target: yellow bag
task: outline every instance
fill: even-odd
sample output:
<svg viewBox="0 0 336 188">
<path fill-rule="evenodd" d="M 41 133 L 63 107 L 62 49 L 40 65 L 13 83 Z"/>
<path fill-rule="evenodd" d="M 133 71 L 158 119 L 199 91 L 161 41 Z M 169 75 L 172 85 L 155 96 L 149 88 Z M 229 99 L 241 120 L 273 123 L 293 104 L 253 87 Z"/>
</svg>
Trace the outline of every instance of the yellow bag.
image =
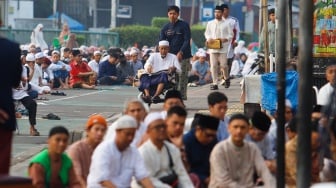
<svg viewBox="0 0 336 188">
<path fill-rule="evenodd" d="M 222 47 L 222 43 L 220 39 L 215 39 L 210 42 L 206 42 L 206 45 L 208 49 L 221 49 Z"/>
</svg>

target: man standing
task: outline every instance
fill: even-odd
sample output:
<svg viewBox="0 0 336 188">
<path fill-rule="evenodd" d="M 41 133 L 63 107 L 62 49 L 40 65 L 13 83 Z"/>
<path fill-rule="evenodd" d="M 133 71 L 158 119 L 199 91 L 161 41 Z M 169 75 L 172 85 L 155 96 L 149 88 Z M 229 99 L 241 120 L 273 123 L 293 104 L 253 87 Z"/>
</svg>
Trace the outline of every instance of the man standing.
<svg viewBox="0 0 336 188">
<path fill-rule="evenodd" d="M 269 20 L 268 25 L 268 32 L 267 30 L 268 39 L 269 53 L 274 55 L 275 53 L 275 19 L 276 21 L 275 13 L 275 9 L 273 8 L 268 11 Z M 262 32 L 260 38 L 260 51 L 263 52 L 264 52 L 265 41 L 263 33 L 264 33 L 264 29 L 263 27 Z"/>
<path fill-rule="evenodd" d="M 228 49 L 227 60 L 228 58 L 228 69 L 230 73 L 232 63 L 234 58 L 234 49 L 237 45 L 240 38 L 240 33 L 239 20 L 236 18 L 229 15 L 230 14 L 228 5 L 226 4 L 222 4 L 221 6 L 223 10 L 223 19 L 229 23 L 233 32 L 233 36 L 232 40 Z M 226 83 L 224 82 L 222 82 L 222 85 Z"/>
<path fill-rule="evenodd" d="M 269 171 L 257 146 L 253 143 L 244 141 L 246 135 L 249 127 L 249 120 L 244 114 L 236 114 L 231 116 L 228 128 L 231 136 L 227 139 L 217 144 L 212 151 L 210 157 L 211 173 L 209 187 L 241 187 L 250 188 L 255 187 L 253 177 L 256 172 L 259 177 L 261 177 L 266 187 L 274 187 L 273 182 L 273 178 Z"/>
<path fill-rule="evenodd" d="M 96 187 L 123 188 L 130 187 L 132 178 L 133 177 L 142 184 L 143 188 L 154 188 L 148 176 L 149 175 L 147 171 L 143 160 L 141 156 L 136 148 L 130 145 L 132 142 L 138 125 L 136 121 L 132 116 L 125 115 L 120 117 L 115 124 L 116 132 L 116 136 L 114 139 L 110 139 L 103 142 L 96 148 L 93 154 L 91 163 L 90 170 L 87 181 L 88 187 Z"/>
<path fill-rule="evenodd" d="M 189 58 L 192 57 L 191 52 L 191 48 L 190 44 L 191 36 L 190 28 L 188 23 L 179 19 L 178 20 L 180 8 L 175 5 L 168 7 L 168 15 L 169 21 L 161 30 L 160 34 L 159 41 L 166 40 L 170 43 L 170 51 L 168 52 L 175 54 L 181 64 L 182 71 L 179 77 L 179 90 L 181 91 L 183 100 L 187 100 L 187 93 L 188 71 L 187 69 L 189 64 Z"/>
<path fill-rule="evenodd" d="M 230 26 L 229 22 L 225 21 L 222 16 L 223 16 L 223 10 L 221 6 L 216 6 L 215 11 L 215 19 L 208 22 L 205 32 L 206 43 L 211 43 L 218 38 L 222 44 L 222 48 L 218 49 L 209 49 L 210 56 L 211 72 L 213 83 L 210 88 L 212 90 L 218 90 L 218 61 L 220 65 L 220 69 L 222 76 L 224 76 L 225 83 L 225 88 L 228 88 L 230 85 L 229 75 L 227 61 L 227 53 L 233 36 L 233 32 Z"/>
<path fill-rule="evenodd" d="M 20 59 L 20 50 L 19 45 L 8 40 L 0 37 L 0 44 L 3 48 L 0 52 L 0 64 L 2 68 L 0 70 L 0 144 L 1 142 L 0 151 L 0 175 L 8 175 L 9 171 L 11 152 L 13 131 L 17 128 L 16 127 L 15 110 L 12 95 L 12 88 L 18 87 L 21 79 L 22 67 Z"/>
</svg>

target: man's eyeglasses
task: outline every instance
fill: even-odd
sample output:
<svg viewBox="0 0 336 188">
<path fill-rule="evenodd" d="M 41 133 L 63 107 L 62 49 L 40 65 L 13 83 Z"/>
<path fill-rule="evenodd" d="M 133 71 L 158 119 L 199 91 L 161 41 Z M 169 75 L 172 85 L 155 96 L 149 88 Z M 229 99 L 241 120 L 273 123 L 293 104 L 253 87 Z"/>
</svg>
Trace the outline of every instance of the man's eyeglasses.
<svg viewBox="0 0 336 188">
<path fill-rule="evenodd" d="M 164 124 L 158 124 L 160 125 L 156 125 L 150 128 L 156 130 L 158 131 L 159 130 L 165 130 L 166 129 L 166 125 Z"/>
</svg>

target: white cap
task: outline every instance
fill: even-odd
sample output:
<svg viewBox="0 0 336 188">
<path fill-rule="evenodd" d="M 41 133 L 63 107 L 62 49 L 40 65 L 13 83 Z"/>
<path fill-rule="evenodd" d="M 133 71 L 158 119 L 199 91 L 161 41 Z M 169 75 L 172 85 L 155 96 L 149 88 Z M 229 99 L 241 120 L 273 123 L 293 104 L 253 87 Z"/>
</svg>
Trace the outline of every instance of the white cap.
<svg viewBox="0 0 336 188">
<path fill-rule="evenodd" d="M 52 54 L 60 54 L 60 52 L 56 50 L 52 51 Z"/>
<path fill-rule="evenodd" d="M 44 56 L 43 52 L 38 52 L 40 53 L 36 53 L 35 56 L 36 59 L 43 58 Z"/>
<path fill-rule="evenodd" d="M 125 57 L 127 55 L 130 55 L 130 53 L 127 49 L 124 53 Z"/>
<path fill-rule="evenodd" d="M 88 62 L 87 58 L 82 58 L 82 61 Z"/>
<path fill-rule="evenodd" d="M 130 51 L 130 55 L 137 55 L 138 54 L 137 50 L 133 49 Z"/>
<path fill-rule="evenodd" d="M 102 55 L 102 53 L 101 52 L 97 50 L 98 51 L 94 51 L 94 56 L 98 55 Z"/>
<path fill-rule="evenodd" d="M 28 53 L 26 57 L 26 61 L 35 61 L 35 57 L 33 53 Z"/>
<path fill-rule="evenodd" d="M 149 113 L 144 120 L 144 125 L 148 127 L 150 123 L 151 123 L 156 120 L 161 119 L 163 119 L 163 117 L 161 113 L 159 112 L 151 112 L 153 113 Z"/>
<path fill-rule="evenodd" d="M 165 40 L 163 40 L 159 42 L 159 46 L 169 46 L 169 42 Z"/>
<path fill-rule="evenodd" d="M 137 123 L 134 117 L 127 115 L 125 115 L 121 117 L 114 123 L 115 127 L 116 130 L 121 129 L 133 128 L 137 128 Z"/>
<path fill-rule="evenodd" d="M 198 57 L 206 57 L 207 56 L 205 52 L 198 52 Z"/>
<path fill-rule="evenodd" d="M 293 107 L 291 101 L 288 99 L 286 99 L 285 102 L 285 106 L 291 108 L 292 110 Z"/>
</svg>

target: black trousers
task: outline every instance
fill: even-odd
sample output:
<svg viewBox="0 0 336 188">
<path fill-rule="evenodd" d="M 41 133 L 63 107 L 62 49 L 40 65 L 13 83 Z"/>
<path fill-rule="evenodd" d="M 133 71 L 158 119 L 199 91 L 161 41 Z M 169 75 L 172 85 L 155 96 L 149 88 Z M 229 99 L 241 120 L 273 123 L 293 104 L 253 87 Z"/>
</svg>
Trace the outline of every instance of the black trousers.
<svg viewBox="0 0 336 188">
<path fill-rule="evenodd" d="M 37 105 L 36 101 L 31 98 L 30 96 L 27 96 L 25 97 L 20 100 L 19 100 L 28 111 L 29 117 L 29 121 L 32 126 L 36 125 L 36 119 Z"/>
</svg>

